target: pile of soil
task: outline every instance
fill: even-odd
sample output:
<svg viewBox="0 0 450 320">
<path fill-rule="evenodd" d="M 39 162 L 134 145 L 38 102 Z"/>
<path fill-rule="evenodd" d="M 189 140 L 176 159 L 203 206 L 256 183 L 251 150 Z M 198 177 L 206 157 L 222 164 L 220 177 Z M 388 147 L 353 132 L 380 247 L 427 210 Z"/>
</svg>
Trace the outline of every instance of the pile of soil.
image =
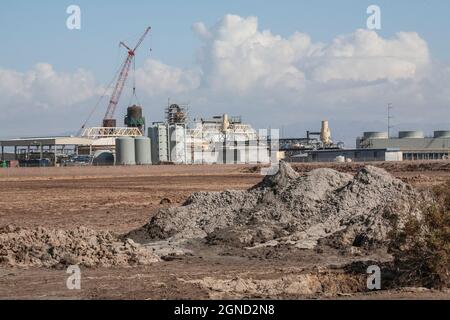
<svg viewBox="0 0 450 320">
<path fill-rule="evenodd" d="M 246 191 L 204 192 L 194 193 L 181 207 L 161 209 L 142 230 L 151 240 L 167 240 L 176 241 L 192 239 L 205 239 L 208 244 L 222 244 L 250 248 L 265 246 L 289 245 L 305 249 L 313 249 L 321 242 L 339 248 L 352 246 L 361 247 L 383 246 L 386 242 L 394 220 L 398 221 L 400 226 L 411 214 L 420 218 L 419 202 L 424 200 L 423 196 L 407 184 L 393 177 L 383 169 L 370 166 L 360 169 L 355 176 L 330 169 L 317 169 L 300 176 L 287 163 L 281 162 L 279 172 L 275 175 L 266 177 L 261 183 Z"/>
<path fill-rule="evenodd" d="M 78 265 L 88 267 L 97 267 L 126 266 L 148 264 L 159 261 L 159 258 L 140 245 L 135 243 L 130 239 L 121 240 L 115 235 L 109 232 L 100 232 L 81 227 L 71 230 L 50 230 L 43 228 L 29 229 L 7 226 L 0 229 L 0 266 L 15 267 L 54 267 L 72 265 Z"/>
</svg>

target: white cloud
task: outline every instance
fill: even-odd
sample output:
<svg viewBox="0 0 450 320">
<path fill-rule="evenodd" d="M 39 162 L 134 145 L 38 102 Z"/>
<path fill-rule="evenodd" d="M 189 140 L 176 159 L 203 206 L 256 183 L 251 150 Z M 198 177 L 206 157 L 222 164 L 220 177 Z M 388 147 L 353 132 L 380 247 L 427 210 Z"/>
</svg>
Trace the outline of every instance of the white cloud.
<svg viewBox="0 0 450 320">
<path fill-rule="evenodd" d="M 197 88 L 200 82 L 200 75 L 198 72 L 191 70 L 184 70 L 164 64 L 161 62 L 153 59 L 149 59 L 144 62 L 144 66 L 136 70 L 136 82 L 139 90 L 144 92 L 150 96 L 160 96 L 175 95 L 190 91 Z"/>
<path fill-rule="evenodd" d="M 401 32 L 391 39 L 384 39 L 375 32 L 361 29 L 349 35 L 338 36 L 329 44 L 313 43 L 308 35 L 297 32 L 289 38 L 274 35 L 268 30 L 258 31 L 258 20 L 254 17 L 243 18 L 235 15 L 227 15 L 215 26 L 208 30 L 203 24 L 196 24 L 196 31 L 204 42 L 200 57 L 207 84 L 214 89 L 220 88 L 244 92 L 253 89 L 287 88 L 302 89 L 305 81 L 324 82 L 335 80 L 367 81 L 408 79 L 416 77 L 419 71 L 430 63 L 427 44 L 418 34 Z"/>
<path fill-rule="evenodd" d="M 207 38 L 203 37 L 204 31 L 199 35 L 204 42 L 204 46 L 199 54 L 201 67 L 204 73 L 203 83 L 213 90 L 218 91 L 235 91 L 240 94 L 244 94 L 250 90 L 274 88 L 276 87 L 301 89 L 304 78 L 304 73 L 294 65 L 297 58 L 295 48 L 290 41 L 274 35 L 267 31 L 258 32 L 258 22 L 256 17 L 243 18 L 232 15 L 227 15 L 214 27 L 207 31 L 210 36 Z M 301 42 L 305 40 L 298 35 L 293 41 L 297 47 L 301 48 L 303 44 Z"/>
<path fill-rule="evenodd" d="M 86 117 L 92 104 L 84 105 L 90 99 L 97 96 L 102 89 L 96 84 L 93 74 L 83 69 L 79 69 L 72 73 L 56 72 L 51 65 L 46 63 L 38 63 L 28 72 L 21 72 L 0 68 L 0 123 L 0 136 L 17 134 L 21 135 L 40 134 L 49 134 L 54 130 L 64 132 L 76 129 Z M 78 108 L 82 113 L 76 112 Z"/>
<path fill-rule="evenodd" d="M 197 22 L 192 25 L 192 29 L 197 35 L 203 39 L 207 40 L 207 39 L 211 38 L 212 35 L 211 34 L 203 22 Z"/>
<path fill-rule="evenodd" d="M 30 108 L 37 107 L 56 108 L 72 106 L 97 94 L 97 90 L 93 74 L 82 69 L 80 69 L 73 73 L 57 73 L 50 64 L 44 63 L 39 63 L 30 71 L 23 73 L 5 69 L 0 69 L 0 95 L 3 97 L 1 107 L 7 107 L 8 105 L 15 104 L 10 107 L 19 107 L 23 104 Z"/>
<path fill-rule="evenodd" d="M 338 35 L 328 43 L 315 42 L 308 34 L 297 32 L 287 37 L 274 34 L 268 30 L 259 30 L 258 18 L 226 15 L 214 26 L 208 27 L 202 22 L 195 23 L 191 28 L 201 41 L 196 68 L 184 69 L 168 65 L 150 58 L 136 70 L 138 93 L 144 106 L 163 105 L 167 97 L 184 102 L 191 102 L 192 108 L 199 111 L 199 116 L 208 116 L 200 112 L 219 113 L 226 112 L 240 114 L 258 125 L 280 126 L 310 121 L 318 122 L 322 118 L 350 121 L 372 118 L 382 123 L 385 117 L 385 105 L 389 102 L 394 103 L 397 112 L 404 121 L 417 121 L 437 122 L 450 116 L 450 70 L 448 66 L 439 66 L 431 57 L 427 43 L 416 32 L 400 32 L 386 39 L 373 31 L 360 29 L 346 35 Z M 57 72 L 48 64 L 39 64 L 26 73 L 0 69 L 0 94 L 2 98 L 0 109 L 21 106 L 43 110 L 60 108 L 78 105 L 97 95 L 99 91 L 92 74 L 82 69 L 70 74 Z"/>
<path fill-rule="evenodd" d="M 389 102 L 395 102 L 399 113 L 405 119 L 414 117 L 414 111 L 422 112 L 427 108 L 443 111 L 450 102 L 448 71 L 444 68 L 437 68 L 431 58 L 427 42 L 414 32 L 400 32 L 389 38 L 383 38 L 374 31 L 359 29 L 348 35 L 338 35 L 329 43 L 314 42 L 309 35 L 299 32 L 287 37 L 275 35 L 268 30 L 259 30 L 257 17 L 245 18 L 233 15 L 227 15 L 211 28 L 206 28 L 203 24 L 193 30 L 200 30 L 199 35 L 203 45 L 198 56 L 202 72 L 201 89 L 212 97 L 212 101 L 218 97 L 226 98 L 230 103 L 247 106 L 242 112 L 252 118 L 262 117 L 283 123 L 287 123 L 301 119 L 325 117 L 355 119 L 370 115 L 383 118 L 385 105 Z M 254 112 L 263 108 L 265 112 Z M 450 115 L 447 107 L 446 115 Z"/>
<path fill-rule="evenodd" d="M 430 62 L 427 43 L 416 33 L 408 33 L 404 32 L 398 33 L 393 39 L 383 39 L 375 32 L 361 29 L 350 35 L 336 37 L 333 42 L 320 50 L 310 57 L 314 59 L 318 58 L 311 68 L 311 76 L 312 80 L 323 82 L 335 80 L 372 81 L 386 79 L 391 80 L 415 78 L 420 70 L 429 65 Z"/>
</svg>

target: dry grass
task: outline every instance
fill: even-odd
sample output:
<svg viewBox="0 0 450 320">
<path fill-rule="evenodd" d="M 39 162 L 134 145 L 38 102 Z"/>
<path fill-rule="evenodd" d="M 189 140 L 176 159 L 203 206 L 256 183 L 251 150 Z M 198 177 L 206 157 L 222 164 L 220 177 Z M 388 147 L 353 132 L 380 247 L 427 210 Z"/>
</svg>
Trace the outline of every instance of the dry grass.
<svg viewBox="0 0 450 320">
<path fill-rule="evenodd" d="M 419 285 L 431 288 L 444 288 L 450 286 L 450 275 L 449 271 L 450 261 L 450 180 L 446 183 L 432 188 L 432 191 L 435 201 L 427 205 L 423 210 L 424 217 L 420 221 L 415 218 L 410 219 L 401 230 L 397 227 L 397 223 L 392 234 L 392 241 L 390 246 L 390 250 L 393 254 L 395 259 L 396 275 L 396 285 L 403 286 L 415 286 Z"/>
</svg>

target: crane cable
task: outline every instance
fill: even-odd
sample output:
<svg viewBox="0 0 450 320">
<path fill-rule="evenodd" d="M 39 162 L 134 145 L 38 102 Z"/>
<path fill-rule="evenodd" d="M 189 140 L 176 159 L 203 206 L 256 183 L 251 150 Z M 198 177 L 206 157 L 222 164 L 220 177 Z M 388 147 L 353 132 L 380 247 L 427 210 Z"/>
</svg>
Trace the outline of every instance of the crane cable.
<svg viewBox="0 0 450 320">
<path fill-rule="evenodd" d="M 131 106 L 133 101 L 133 99 L 134 97 L 136 101 L 139 106 L 142 106 L 136 93 L 136 56 L 134 56 L 133 59 L 133 87 L 132 94 L 129 105 Z M 150 44 L 150 52 L 152 52 L 152 50 L 153 44 L 151 35 L 149 38 Z"/>
<path fill-rule="evenodd" d="M 136 91 L 136 68 L 135 57 L 133 57 L 133 82 L 132 95 L 130 101 L 129 106 L 131 106 L 133 102 L 133 99 L 135 99 L 138 105 L 142 105 L 141 104 L 137 96 Z"/>
<path fill-rule="evenodd" d="M 97 109 L 99 105 L 103 99 L 107 94 L 107 93 L 112 86 L 118 75 L 121 69 L 121 65 L 120 65 L 114 76 L 108 85 L 103 93 L 99 98 L 93 108 L 85 121 L 77 133 L 77 136 L 80 136 L 87 123 L 88 123 L 93 115 Z"/>
</svg>

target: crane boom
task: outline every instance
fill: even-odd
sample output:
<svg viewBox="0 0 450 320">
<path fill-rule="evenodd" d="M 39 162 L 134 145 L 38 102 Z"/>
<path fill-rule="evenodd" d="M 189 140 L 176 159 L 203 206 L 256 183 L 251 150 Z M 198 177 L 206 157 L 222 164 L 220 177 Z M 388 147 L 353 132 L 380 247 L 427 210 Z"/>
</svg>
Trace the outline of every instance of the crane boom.
<svg viewBox="0 0 450 320">
<path fill-rule="evenodd" d="M 110 99 L 109 103 L 104 119 L 105 120 L 113 119 L 114 113 L 118 103 L 125 84 L 129 71 L 133 57 L 129 55 L 128 55 L 123 65 L 120 73 L 115 87 Z"/>
<path fill-rule="evenodd" d="M 141 37 L 133 50 L 133 52 L 135 52 L 141 44 L 149 32 L 150 32 L 151 28 L 152 27 L 148 27 L 145 31 L 143 35 Z"/>
<path fill-rule="evenodd" d="M 149 26 L 141 37 L 133 50 L 130 49 L 124 42 L 119 43 L 128 50 L 128 54 L 123 64 L 122 65 L 120 73 L 109 102 L 103 121 L 103 127 L 114 127 L 115 125 L 114 114 L 119 101 L 128 76 L 131 65 L 135 56 L 135 52 L 140 46 L 147 35 L 151 29 Z"/>
</svg>

